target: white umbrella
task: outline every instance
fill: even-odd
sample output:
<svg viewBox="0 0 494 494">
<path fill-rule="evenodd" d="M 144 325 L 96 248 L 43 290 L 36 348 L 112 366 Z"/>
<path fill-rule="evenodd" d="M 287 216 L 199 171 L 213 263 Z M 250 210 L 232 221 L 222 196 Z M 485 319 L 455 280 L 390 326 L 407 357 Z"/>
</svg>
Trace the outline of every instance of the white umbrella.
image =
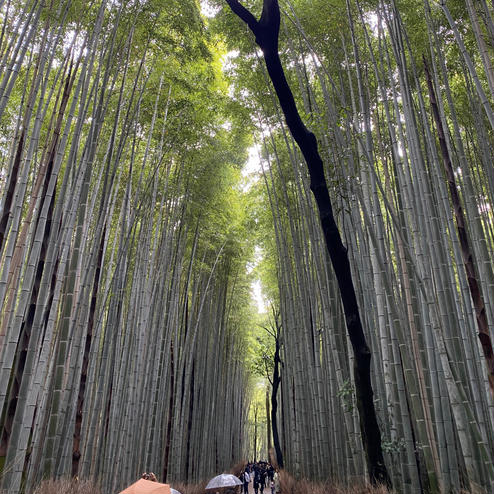
<svg viewBox="0 0 494 494">
<path fill-rule="evenodd" d="M 227 487 L 232 487 L 242 485 L 242 483 L 239 478 L 231 474 L 220 474 L 209 481 L 205 489 L 217 489 Z"/>
</svg>

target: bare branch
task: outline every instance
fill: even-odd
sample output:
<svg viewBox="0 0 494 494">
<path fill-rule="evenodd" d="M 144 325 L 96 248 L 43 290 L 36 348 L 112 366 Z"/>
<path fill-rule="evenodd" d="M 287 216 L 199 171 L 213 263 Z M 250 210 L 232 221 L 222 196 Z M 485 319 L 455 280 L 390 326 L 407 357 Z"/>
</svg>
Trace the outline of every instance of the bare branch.
<svg viewBox="0 0 494 494">
<path fill-rule="evenodd" d="M 255 19 L 254 15 L 237 0 L 226 0 L 227 3 L 232 11 L 242 20 L 248 25 L 251 30 L 255 33 L 259 26 L 259 22 Z"/>
<path fill-rule="evenodd" d="M 264 53 L 270 53 L 277 54 L 278 50 L 278 39 L 280 24 L 280 12 L 278 0 L 264 0 L 263 5 L 263 9 L 261 17 L 258 22 L 251 12 L 247 9 L 237 0 L 226 0 L 232 11 L 242 20 L 246 23 L 255 36 L 256 43 L 260 46 Z"/>
<path fill-rule="evenodd" d="M 270 328 L 263 326 L 259 326 L 263 329 L 272 337 L 275 339 L 276 339 L 276 333 L 271 326 L 271 328 Z"/>
</svg>

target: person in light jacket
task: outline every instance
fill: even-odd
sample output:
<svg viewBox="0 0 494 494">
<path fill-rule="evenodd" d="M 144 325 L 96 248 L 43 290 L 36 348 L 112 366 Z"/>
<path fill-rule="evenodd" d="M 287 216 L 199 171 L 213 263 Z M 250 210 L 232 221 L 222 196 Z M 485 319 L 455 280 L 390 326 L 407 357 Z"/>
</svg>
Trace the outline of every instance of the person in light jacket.
<svg viewBox="0 0 494 494">
<path fill-rule="evenodd" d="M 278 494 L 282 492 L 281 491 L 279 475 L 278 471 L 275 471 L 273 476 L 272 487 L 271 491 L 272 491 L 273 494 L 273 487 L 274 489 L 274 494 Z"/>
<path fill-rule="evenodd" d="M 243 473 L 241 477 L 242 483 L 243 481 L 243 486 L 244 494 L 248 494 L 248 485 L 250 481 L 250 475 L 248 469 L 246 468 Z"/>
</svg>

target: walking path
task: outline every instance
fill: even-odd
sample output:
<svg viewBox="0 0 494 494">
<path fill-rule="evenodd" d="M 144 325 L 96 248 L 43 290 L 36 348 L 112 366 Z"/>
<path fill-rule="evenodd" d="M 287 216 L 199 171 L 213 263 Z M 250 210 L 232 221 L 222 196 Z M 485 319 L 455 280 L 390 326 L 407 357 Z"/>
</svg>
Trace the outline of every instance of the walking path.
<svg viewBox="0 0 494 494">
<path fill-rule="evenodd" d="M 248 490 L 249 494 L 255 494 L 254 488 L 253 485 L 253 481 L 251 481 L 250 483 L 249 481 L 249 486 Z M 271 494 L 271 488 L 267 486 L 267 487 L 264 488 L 263 494 Z M 258 494 L 261 494 L 261 492 L 259 489 Z M 243 494 L 243 489 L 242 492 Z"/>
</svg>

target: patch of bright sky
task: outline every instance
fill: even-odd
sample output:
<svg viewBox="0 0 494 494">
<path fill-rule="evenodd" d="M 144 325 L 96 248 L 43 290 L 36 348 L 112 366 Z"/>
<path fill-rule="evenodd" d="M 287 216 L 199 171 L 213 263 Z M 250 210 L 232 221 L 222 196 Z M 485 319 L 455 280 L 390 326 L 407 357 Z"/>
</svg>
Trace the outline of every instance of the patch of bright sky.
<svg viewBox="0 0 494 494">
<path fill-rule="evenodd" d="M 228 52 L 221 58 L 222 68 L 223 72 L 227 72 L 235 68 L 235 60 L 239 55 L 240 52 L 237 50 L 232 50 Z"/>
<path fill-rule="evenodd" d="M 260 155 L 258 147 L 254 145 L 248 151 L 248 158 L 242 170 L 242 175 L 245 181 L 244 190 L 247 190 L 260 179 L 262 171 L 260 160 Z M 251 285 L 251 295 L 256 304 L 259 313 L 265 313 L 267 310 L 267 301 L 262 292 L 261 283 L 259 279 L 255 279 Z M 240 55 L 238 51 L 234 50 L 225 54 L 222 60 L 222 68 L 225 72 L 234 68 L 234 59 Z M 205 17 L 212 18 L 219 12 L 220 8 L 212 6 L 207 0 L 200 0 L 201 12 Z M 247 266 L 247 270 L 250 274 L 260 261 L 262 254 L 260 247 L 255 246 L 254 261 Z M 228 122 L 224 123 L 225 128 L 232 124 Z"/>
<path fill-rule="evenodd" d="M 84 37 L 79 35 L 78 31 L 75 29 L 68 29 L 63 38 L 62 46 L 63 46 L 64 55 L 67 56 L 71 52 L 73 59 L 77 60 L 83 56 L 87 56 L 87 49 Z M 53 62 L 53 66 L 58 68 L 62 63 L 59 58 L 55 58 Z M 40 45 L 34 45 L 34 51 L 39 54 Z"/>
<path fill-rule="evenodd" d="M 260 280 L 256 279 L 251 286 L 251 290 L 252 296 L 256 303 L 258 309 L 258 313 L 267 313 L 267 301 L 263 294 Z"/>
<path fill-rule="evenodd" d="M 254 301 L 257 307 L 258 313 L 267 313 L 268 302 L 262 291 L 262 287 L 260 279 L 256 277 L 251 283 L 251 297 Z M 246 269 L 248 274 L 252 273 L 262 259 L 262 251 L 259 246 L 255 246 L 254 251 L 254 257 L 253 261 L 247 263 Z"/>
<path fill-rule="evenodd" d="M 261 179 L 262 169 L 260 159 L 260 148 L 256 145 L 252 145 L 248 151 L 248 158 L 242 170 L 242 174 L 244 181 L 243 190 L 248 191 L 252 185 L 256 183 Z M 267 311 L 268 303 L 262 291 L 261 283 L 259 279 L 255 279 L 251 284 L 251 295 L 257 306 L 258 313 L 266 313 Z M 246 272 L 251 273 L 262 258 L 262 251 L 260 247 L 256 245 L 254 253 L 254 261 L 248 264 Z"/>
<path fill-rule="evenodd" d="M 245 164 L 242 169 L 242 174 L 244 178 L 252 177 L 256 181 L 259 179 L 262 172 L 262 168 L 261 166 L 258 146 L 254 145 L 249 148 L 248 153 L 248 158 Z"/>
<path fill-rule="evenodd" d="M 205 17 L 211 18 L 215 16 L 219 11 L 221 7 L 215 7 L 210 4 L 207 0 L 200 0 L 201 12 Z"/>
<path fill-rule="evenodd" d="M 370 28 L 374 35 L 378 35 L 378 14 L 375 12 L 368 12 L 364 14 L 364 19 L 366 23 Z"/>
<path fill-rule="evenodd" d="M 267 300 L 262 292 L 262 288 L 261 283 L 259 279 L 255 279 L 251 285 L 251 295 L 256 304 L 259 313 L 263 313 L 267 312 Z M 262 257 L 262 252 L 260 247 L 256 246 L 254 250 L 254 261 L 248 264 L 247 268 L 247 272 L 250 273 L 253 271 L 260 261 Z"/>
</svg>

